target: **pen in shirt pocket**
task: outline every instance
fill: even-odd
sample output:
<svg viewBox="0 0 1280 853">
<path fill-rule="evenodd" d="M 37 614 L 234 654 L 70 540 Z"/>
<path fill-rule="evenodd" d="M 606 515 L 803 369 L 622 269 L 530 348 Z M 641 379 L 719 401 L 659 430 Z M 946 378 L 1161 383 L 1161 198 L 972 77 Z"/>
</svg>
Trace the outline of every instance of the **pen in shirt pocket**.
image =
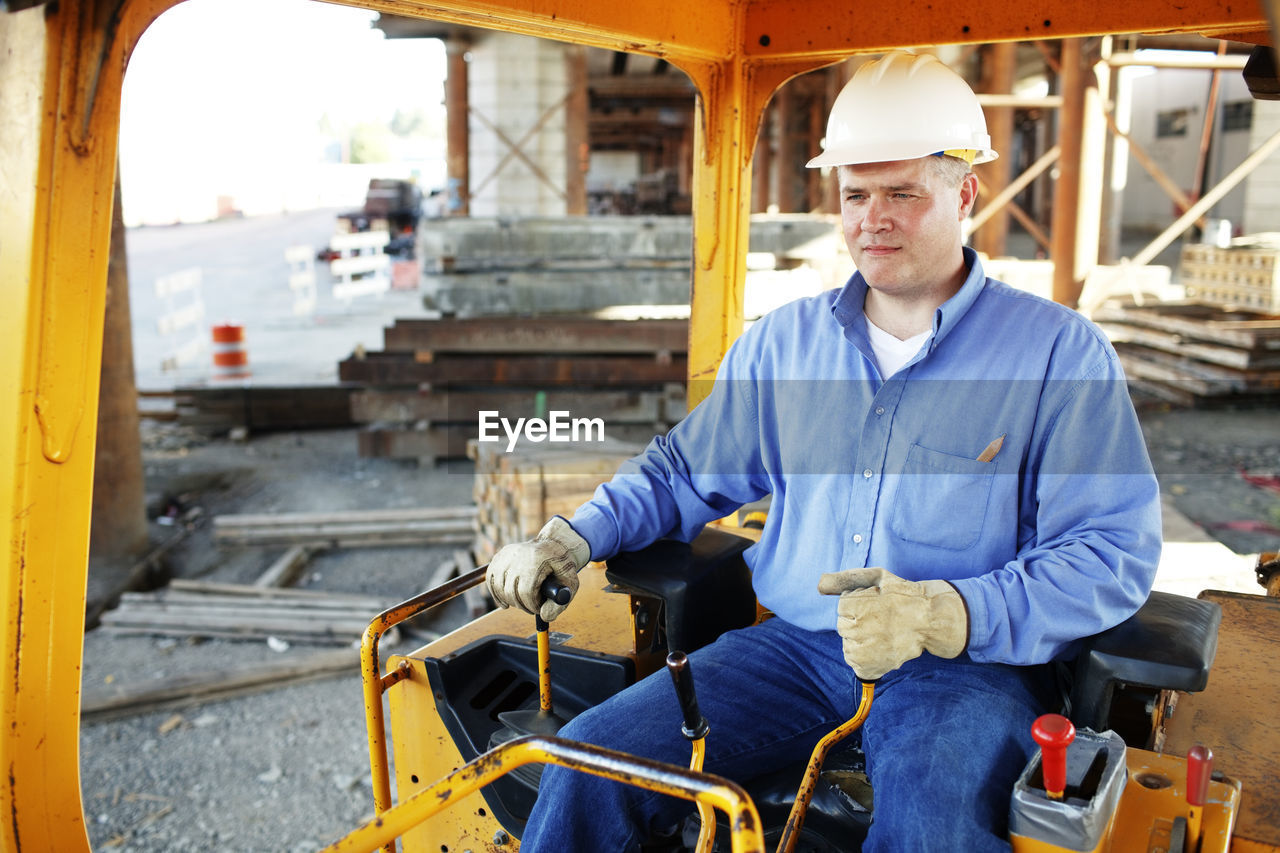
<svg viewBox="0 0 1280 853">
<path fill-rule="evenodd" d="M 1002 448 L 1006 434 L 1002 434 L 989 443 L 985 449 L 976 457 L 976 461 L 985 463 L 990 462 L 995 458 Z"/>
</svg>

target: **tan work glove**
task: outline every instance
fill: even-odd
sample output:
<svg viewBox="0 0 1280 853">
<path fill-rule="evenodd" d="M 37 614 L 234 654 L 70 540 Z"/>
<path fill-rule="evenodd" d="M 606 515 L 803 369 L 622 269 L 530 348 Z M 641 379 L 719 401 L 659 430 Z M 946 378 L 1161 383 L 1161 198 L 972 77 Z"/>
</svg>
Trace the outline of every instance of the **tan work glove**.
<svg viewBox="0 0 1280 853">
<path fill-rule="evenodd" d="M 882 568 L 860 568 L 822 575 L 818 587 L 821 594 L 839 595 L 837 631 L 843 639 L 843 655 L 861 681 L 874 681 L 925 651 L 943 658 L 955 658 L 965 649 L 968 639 L 968 616 L 964 600 L 951 584 L 941 580 L 907 581 Z"/>
<path fill-rule="evenodd" d="M 537 613 L 547 622 L 554 620 L 567 607 L 548 600 L 542 600 L 540 586 L 552 574 L 575 595 L 579 586 L 578 571 L 590 561 L 590 546 L 563 518 L 556 516 L 551 519 L 532 540 L 508 545 L 499 550 L 489 564 L 486 580 L 492 598 L 501 608 L 516 606 L 531 614 Z"/>
</svg>

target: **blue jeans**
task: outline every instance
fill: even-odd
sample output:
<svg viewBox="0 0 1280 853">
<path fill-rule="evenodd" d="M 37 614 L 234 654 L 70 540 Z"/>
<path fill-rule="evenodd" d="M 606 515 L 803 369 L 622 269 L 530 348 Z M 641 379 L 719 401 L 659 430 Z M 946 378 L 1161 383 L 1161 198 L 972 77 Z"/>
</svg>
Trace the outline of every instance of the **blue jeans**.
<svg viewBox="0 0 1280 853">
<path fill-rule="evenodd" d="M 1006 823 L 1012 785 L 1034 751 L 1030 724 L 1056 700 L 1049 668 L 977 664 L 966 659 L 944 660 L 926 654 L 881 679 L 869 716 L 860 733 L 877 806 L 864 851 L 958 851 L 1008 850 Z M 854 714 L 861 687 L 843 657 L 837 633 L 804 631 L 777 618 L 728 634 L 689 656 L 700 707 L 710 724 L 704 770 L 741 782 L 807 758 L 818 739 Z M 671 828 L 693 809 L 689 802 L 558 767 L 547 766 L 521 845 L 521 853 L 630 853 L 655 831 Z M 681 733 L 681 715 L 669 675 L 661 670 L 575 718 L 562 731 L 561 736 L 688 767 L 690 745 Z"/>
</svg>

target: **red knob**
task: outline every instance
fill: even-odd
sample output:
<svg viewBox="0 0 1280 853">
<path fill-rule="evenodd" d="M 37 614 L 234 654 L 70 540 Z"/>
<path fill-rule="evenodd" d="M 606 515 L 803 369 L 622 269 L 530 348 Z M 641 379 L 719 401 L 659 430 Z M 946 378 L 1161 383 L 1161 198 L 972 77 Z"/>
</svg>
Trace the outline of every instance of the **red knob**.
<svg viewBox="0 0 1280 853">
<path fill-rule="evenodd" d="M 1196 744 L 1189 749 L 1187 755 L 1187 801 L 1190 806 L 1203 807 L 1207 801 L 1209 784 L 1212 771 L 1213 755 L 1210 748 L 1200 744 Z"/>
<path fill-rule="evenodd" d="M 1075 737 L 1075 729 L 1070 720 L 1059 714 L 1047 714 L 1041 716 L 1034 722 L 1031 730 L 1032 736 L 1041 749 L 1043 778 L 1046 793 L 1052 798 L 1057 799 L 1062 797 L 1066 784 L 1066 750 Z"/>
</svg>

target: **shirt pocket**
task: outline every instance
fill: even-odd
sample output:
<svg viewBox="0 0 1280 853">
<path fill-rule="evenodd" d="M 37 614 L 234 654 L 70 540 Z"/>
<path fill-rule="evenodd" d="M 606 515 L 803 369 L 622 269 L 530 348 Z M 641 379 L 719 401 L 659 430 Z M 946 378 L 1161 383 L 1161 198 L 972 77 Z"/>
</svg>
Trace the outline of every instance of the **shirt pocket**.
<svg viewBox="0 0 1280 853">
<path fill-rule="evenodd" d="M 972 547 L 979 541 L 983 529 L 996 469 L 994 464 L 936 451 L 914 443 L 908 452 L 899 482 L 889 527 L 894 535 L 907 542 L 955 551 L 962 551 Z"/>
</svg>

